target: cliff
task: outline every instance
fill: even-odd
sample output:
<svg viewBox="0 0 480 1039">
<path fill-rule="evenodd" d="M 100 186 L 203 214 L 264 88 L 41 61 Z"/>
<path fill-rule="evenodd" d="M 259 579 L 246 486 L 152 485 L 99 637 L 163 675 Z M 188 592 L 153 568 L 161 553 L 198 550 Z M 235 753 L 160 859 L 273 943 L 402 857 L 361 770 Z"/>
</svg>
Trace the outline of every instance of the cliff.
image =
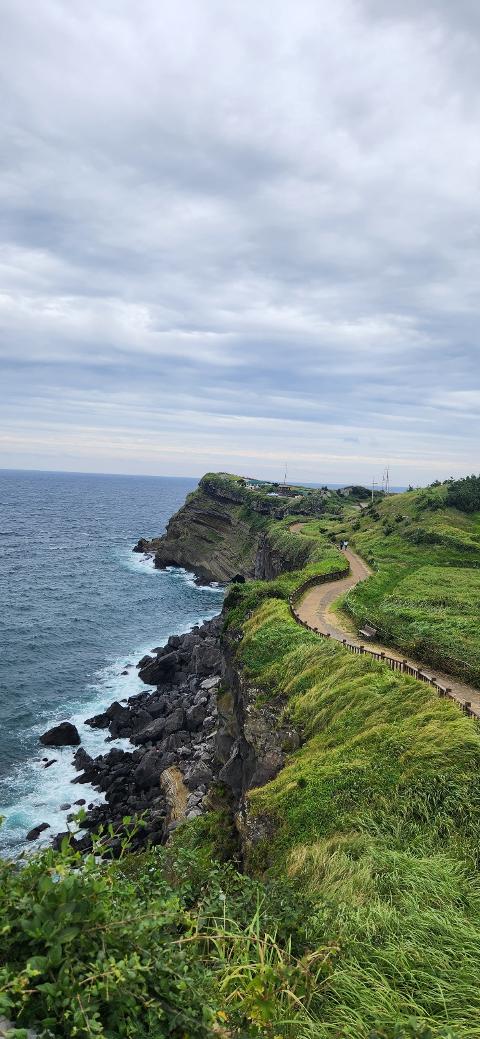
<svg viewBox="0 0 480 1039">
<path fill-rule="evenodd" d="M 141 538 L 133 550 L 153 555 L 156 568 L 162 569 L 168 566 L 181 566 L 193 572 L 202 581 L 228 581 L 237 575 L 251 578 L 255 575 L 257 552 L 261 533 L 271 518 L 282 515 L 286 504 L 279 498 L 272 498 L 247 490 L 233 478 L 223 474 L 207 474 L 200 482 L 198 489 L 188 496 L 185 504 L 169 521 L 165 535 L 151 540 Z"/>
</svg>

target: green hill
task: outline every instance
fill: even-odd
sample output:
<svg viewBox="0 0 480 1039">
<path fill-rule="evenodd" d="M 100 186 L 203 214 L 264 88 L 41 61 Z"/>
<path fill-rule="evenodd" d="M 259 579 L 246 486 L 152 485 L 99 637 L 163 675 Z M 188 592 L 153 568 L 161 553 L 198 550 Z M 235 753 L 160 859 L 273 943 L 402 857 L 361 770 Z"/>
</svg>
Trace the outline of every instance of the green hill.
<svg viewBox="0 0 480 1039">
<path fill-rule="evenodd" d="M 369 621 L 377 627 L 383 640 L 397 646 L 413 656 L 475 683 L 480 683 L 480 633 L 478 622 L 480 607 L 480 511 L 464 512 L 448 504 L 453 485 L 445 484 L 437 487 L 392 496 L 361 513 L 349 527 L 351 539 L 358 552 L 369 561 L 377 572 L 367 583 L 358 586 L 349 594 L 346 605 L 359 625 Z"/>
</svg>

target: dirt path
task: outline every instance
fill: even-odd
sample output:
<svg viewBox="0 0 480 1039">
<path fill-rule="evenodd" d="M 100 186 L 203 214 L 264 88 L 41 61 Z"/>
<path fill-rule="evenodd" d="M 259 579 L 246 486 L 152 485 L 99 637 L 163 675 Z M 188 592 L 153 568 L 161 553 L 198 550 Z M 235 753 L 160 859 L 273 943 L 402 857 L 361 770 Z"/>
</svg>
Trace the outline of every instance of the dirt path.
<svg viewBox="0 0 480 1039">
<path fill-rule="evenodd" d="M 343 626 L 340 617 L 331 610 L 332 604 L 351 589 L 371 575 L 372 570 L 353 550 L 347 549 L 344 553 L 350 563 L 350 574 L 344 578 L 320 584 L 308 590 L 296 607 L 296 611 L 301 621 L 311 628 L 340 641 L 347 639 L 349 643 L 359 646 L 364 645 L 378 653 L 384 653 L 395 660 L 404 661 L 413 668 L 419 669 L 431 678 L 435 677 L 440 684 L 450 689 L 453 697 L 461 704 L 470 703 L 475 711 L 480 714 L 480 690 L 454 677 L 406 656 L 399 651 L 376 642 L 367 643 Z M 303 523 L 298 522 L 291 525 L 290 532 L 302 534 Z"/>
</svg>

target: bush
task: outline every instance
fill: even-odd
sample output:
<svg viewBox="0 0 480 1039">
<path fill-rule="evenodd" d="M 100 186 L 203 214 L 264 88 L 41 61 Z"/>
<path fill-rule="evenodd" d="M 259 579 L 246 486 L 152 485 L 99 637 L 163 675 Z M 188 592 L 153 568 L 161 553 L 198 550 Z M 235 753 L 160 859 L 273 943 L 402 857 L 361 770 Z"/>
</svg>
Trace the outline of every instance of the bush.
<svg viewBox="0 0 480 1039">
<path fill-rule="evenodd" d="M 34 1027 L 43 1035 L 60 1039 L 147 1039 L 225 1039 L 299 1035 L 320 977 L 328 970 L 329 948 L 306 949 L 307 929 L 312 933 L 312 907 L 283 883 L 271 889 L 238 873 L 233 866 L 212 861 L 209 853 L 222 819 L 206 817 L 180 827 L 169 847 L 140 854 L 125 854 L 119 862 L 101 862 L 93 854 L 84 860 L 65 843 L 60 852 L 49 851 L 34 857 L 24 867 L 0 861 L 0 913 L 3 941 L 0 957 L 0 1012 L 14 1020 L 18 1029 Z"/>
<path fill-rule="evenodd" d="M 447 492 L 446 501 L 447 505 L 454 507 L 464 512 L 468 513 L 480 510 L 480 476 L 471 475 L 463 479 L 451 483 L 448 488 Z"/>
</svg>

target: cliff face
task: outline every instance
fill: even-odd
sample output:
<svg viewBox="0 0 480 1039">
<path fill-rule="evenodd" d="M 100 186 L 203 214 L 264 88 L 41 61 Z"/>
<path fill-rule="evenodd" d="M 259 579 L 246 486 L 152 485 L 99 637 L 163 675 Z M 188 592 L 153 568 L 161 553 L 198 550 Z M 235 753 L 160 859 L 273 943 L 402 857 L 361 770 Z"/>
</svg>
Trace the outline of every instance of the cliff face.
<svg viewBox="0 0 480 1039">
<path fill-rule="evenodd" d="M 272 545 L 267 534 L 263 534 L 258 538 L 255 562 L 255 568 L 254 575 L 256 579 L 267 580 L 273 580 L 288 568 L 287 562 L 280 551 L 276 550 Z"/>
<path fill-rule="evenodd" d="M 162 569 L 170 565 L 180 566 L 193 571 L 198 578 L 205 581 L 228 581 L 238 574 L 248 577 L 254 577 L 259 532 L 255 529 L 256 515 L 244 503 L 218 493 L 203 480 L 199 489 L 189 496 L 185 504 L 169 521 L 165 536 L 151 541 L 140 540 L 135 550 L 154 555 L 156 568 Z"/>
<path fill-rule="evenodd" d="M 232 790 L 236 804 L 241 807 L 244 794 L 251 788 L 263 785 L 275 776 L 285 763 L 285 757 L 300 745 L 299 735 L 291 725 L 281 720 L 283 703 L 281 698 L 267 705 L 258 703 L 259 690 L 249 682 L 235 659 L 235 642 L 224 635 L 221 640 L 223 667 L 222 688 L 217 697 L 218 723 L 215 751 L 217 760 L 222 767 L 218 778 Z"/>
<path fill-rule="evenodd" d="M 169 521 L 165 535 L 149 540 L 141 538 L 133 550 L 153 555 L 156 567 L 160 569 L 170 566 L 180 566 L 194 572 L 200 580 L 227 582 L 238 575 L 248 578 L 271 579 L 287 568 L 291 568 L 291 560 L 282 557 L 282 551 L 272 546 L 265 533 L 270 521 L 282 518 L 290 508 L 288 499 L 250 491 L 236 478 L 223 474 L 208 474 L 202 478 L 197 490 L 188 496 L 185 504 Z"/>
</svg>

